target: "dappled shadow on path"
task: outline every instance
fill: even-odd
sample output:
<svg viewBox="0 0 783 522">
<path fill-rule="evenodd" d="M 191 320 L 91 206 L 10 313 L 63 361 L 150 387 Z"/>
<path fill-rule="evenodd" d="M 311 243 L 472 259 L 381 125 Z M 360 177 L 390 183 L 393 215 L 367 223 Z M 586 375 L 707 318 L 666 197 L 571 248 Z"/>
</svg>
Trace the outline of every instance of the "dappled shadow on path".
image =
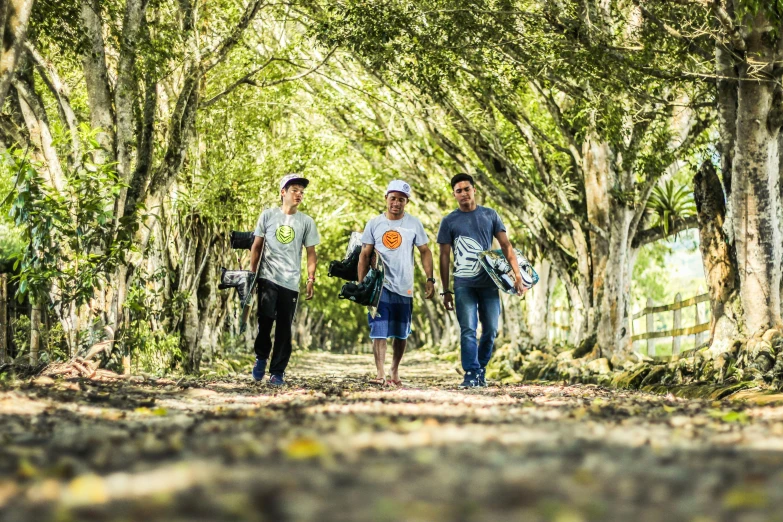
<svg viewBox="0 0 783 522">
<path fill-rule="evenodd" d="M 465 520 L 775 520 L 783 498 L 783 407 L 682 400 L 633 392 L 610 391 L 593 386 L 519 385 L 460 391 L 454 366 L 416 351 L 403 361 L 404 389 L 383 389 L 367 383 L 373 369 L 372 356 L 300 354 L 289 369 L 290 385 L 281 390 L 253 382 L 247 375 L 208 381 L 191 379 L 106 383 L 86 381 L 25 381 L 0 391 L 0 514 L 3 520 L 61 519 L 129 520 Z"/>
</svg>

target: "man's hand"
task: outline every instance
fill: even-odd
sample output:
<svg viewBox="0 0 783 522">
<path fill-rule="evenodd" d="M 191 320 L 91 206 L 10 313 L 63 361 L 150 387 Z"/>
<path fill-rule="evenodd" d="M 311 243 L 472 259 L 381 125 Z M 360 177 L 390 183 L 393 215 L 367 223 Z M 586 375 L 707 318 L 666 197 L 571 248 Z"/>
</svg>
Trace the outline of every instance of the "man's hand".
<svg viewBox="0 0 783 522">
<path fill-rule="evenodd" d="M 306 287 L 305 300 L 310 300 L 313 298 L 314 294 L 314 281 L 310 280 L 308 280 L 306 284 Z"/>
<path fill-rule="evenodd" d="M 428 281 L 426 282 L 425 291 L 425 299 L 432 299 L 434 295 L 435 291 L 435 287 L 433 282 L 432 281 Z"/>
<path fill-rule="evenodd" d="M 522 284 L 522 280 L 521 276 L 517 276 L 515 280 L 514 287 L 517 294 L 521 297 L 524 293 L 528 291 L 529 289 Z"/>
<path fill-rule="evenodd" d="M 443 298 L 443 303 L 447 311 L 453 311 L 454 309 L 453 295 L 450 293 L 444 293 Z"/>
</svg>

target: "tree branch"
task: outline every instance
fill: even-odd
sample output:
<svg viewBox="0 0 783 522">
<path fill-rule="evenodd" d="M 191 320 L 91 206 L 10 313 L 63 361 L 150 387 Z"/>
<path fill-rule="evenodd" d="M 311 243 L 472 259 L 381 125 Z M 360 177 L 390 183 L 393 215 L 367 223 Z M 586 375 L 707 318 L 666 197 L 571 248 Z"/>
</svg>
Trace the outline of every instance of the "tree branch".
<svg viewBox="0 0 783 522">
<path fill-rule="evenodd" d="M 16 74 L 12 83 L 19 96 L 20 106 L 31 140 L 39 150 L 45 162 L 46 169 L 49 173 L 52 185 L 60 192 L 64 190 L 65 182 L 60 161 L 56 150 L 44 104 L 33 85 L 32 74 Z"/>
<path fill-rule="evenodd" d="M 228 37 L 216 47 L 214 51 L 208 54 L 214 55 L 212 59 L 203 65 L 203 74 L 205 74 L 222 61 L 239 41 L 243 33 L 262 7 L 266 5 L 262 0 L 253 0 L 247 5 L 243 14 L 236 26 Z"/>
<path fill-rule="evenodd" d="M 632 223 L 629 229 L 631 235 L 635 238 L 635 232 L 640 224 L 646 210 L 646 205 L 655 187 L 665 173 L 674 170 L 678 165 L 679 160 L 676 155 L 678 151 L 686 150 L 692 145 L 695 140 L 709 125 L 709 119 L 697 120 L 697 122 L 689 131 L 687 138 L 676 148 L 669 153 L 674 160 L 669 166 L 657 175 L 651 177 L 645 182 L 640 191 L 641 197 L 639 201 L 639 205 L 633 218 Z"/>
<path fill-rule="evenodd" d="M 673 27 L 661 20 L 655 15 L 643 6 L 639 0 L 635 0 L 634 3 L 641 11 L 643 15 L 668 34 L 673 37 L 686 43 L 689 50 L 695 52 L 705 59 L 710 62 L 714 59 L 713 55 L 698 45 L 693 39 L 686 36 Z"/>
<path fill-rule="evenodd" d="M 568 144 L 568 152 L 572 157 L 578 172 L 581 172 L 582 159 L 581 154 L 576 146 L 573 133 L 566 126 L 559 107 L 551 95 L 546 94 L 542 88 L 536 81 L 531 81 L 530 83 L 543 99 L 550 114 L 566 140 Z"/>
<path fill-rule="evenodd" d="M 725 30 L 730 41 L 734 48 L 739 51 L 745 51 L 746 47 L 745 42 L 730 16 L 728 12 L 720 5 L 720 0 L 715 0 L 712 4 L 712 10 L 716 16 L 716 17 Z"/>
<path fill-rule="evenodd" d="M 698 219 L 696 215 L 692 215 L 678 220 L 670 226 L 667 233 L 662 225 L 643 230 L 637 233 L 634 237 L 631 243 L 632 248 L 639 248 L 643 246 L 690 229 L 698 228 Z"/>
<path fill-rule="evenodd" d="M 81 144 L 78 129 L 78 121 L 70 103 L 68 90 L 59 77 L 56 70 L 53 65 L 45 60 L 37 51 L 31 42 L 26 42 L 24 45 L 37 67 L 39 74 L 48 88 L 52 93 L 57 101 L 57 105 L 61 119 L 68 128 L 71 139 L 71 163 L 74 168 L 78 168 L 81 164 L 82 158 Z"/>
<path fill-rule="evenodd" d="M 315 66 L 300 74 L 291 77 L 275 80 L 267 83 L 265 81 L 259 84 L 251 78 L 276 61 L 285 62 L 300 67 L 305 67 L 288 59 L 273 57 L 267 60 L 264 64 L 248 73 L 241 78 L 234 82 L 221 92 L 201 104 L 200 108 L 207 108 L 229 94 L 242 84 L 245 84 L 260 88 L 265 88 L 300 79 L 305 77 L 317 71 L 326 63 L 336 50 L 334 47 L 322 61 Z"/>
</svg>

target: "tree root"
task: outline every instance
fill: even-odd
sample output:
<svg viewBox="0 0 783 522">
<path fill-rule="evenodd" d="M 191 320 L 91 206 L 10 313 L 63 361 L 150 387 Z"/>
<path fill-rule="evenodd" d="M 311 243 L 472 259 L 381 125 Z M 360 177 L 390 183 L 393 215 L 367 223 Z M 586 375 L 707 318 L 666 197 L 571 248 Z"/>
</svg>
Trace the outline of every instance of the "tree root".
<svg viewBox="0 0 783 522">
<path fill-rule="evenodd" d="M 555 353 L 547 348 L 513 352 L 500 349 L 488 370 L 488 378 L 508 382 L 517 382 L 537 380 L 571 383 L 593 384 L 622 389 L 639 389 L 658 392 L 675 390 L 684 395 L 718 398 L 749 388 L 764 390 L 783 390 L 783 333 L 774 328 L 759 333 L 748 339 L 740 339 L 730 345 L 727 351 L 716 354 L 710 351 L 709 347 L 664 359 L 654 359 L 637 352 L 631 353 L 624 361 L 602 358 L 589 360 L 573 356 L 579 349 Z"/>
</svg>

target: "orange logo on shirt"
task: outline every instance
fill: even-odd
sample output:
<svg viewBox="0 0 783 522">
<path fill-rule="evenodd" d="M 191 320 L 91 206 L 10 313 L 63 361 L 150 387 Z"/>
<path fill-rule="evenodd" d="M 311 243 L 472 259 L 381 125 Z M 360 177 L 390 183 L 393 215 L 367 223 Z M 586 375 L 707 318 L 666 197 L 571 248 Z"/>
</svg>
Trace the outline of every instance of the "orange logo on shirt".
<svg viewBox="0 0 783 522">
<path fill-rule="evenodd" d="M 382 241 L 383 245 L 389 249 L 394 250 L 400 246 L 402 242 L 402 237 L 399 232 L 390 230 L 385 233 L 382 237 Z"/>
</svg>

